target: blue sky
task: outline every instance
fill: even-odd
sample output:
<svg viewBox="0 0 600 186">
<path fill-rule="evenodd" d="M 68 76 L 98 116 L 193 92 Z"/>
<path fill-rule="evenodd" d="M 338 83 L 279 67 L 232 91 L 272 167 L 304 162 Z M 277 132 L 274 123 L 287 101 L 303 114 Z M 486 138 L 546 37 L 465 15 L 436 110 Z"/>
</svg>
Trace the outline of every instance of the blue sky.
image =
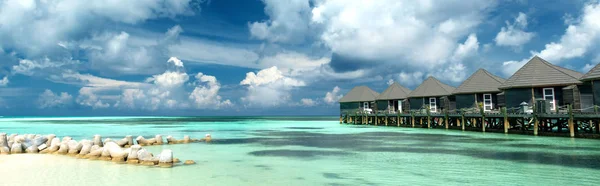
<svg viewBox="0 0 600 186">
<path fill-rule="evenodd" d="M 569 1 L 505 0 L 496 1 L 462 0 L 439 1 L 379 0 L 213 0 L 205 1 L 183 0 L 130 1 L 76 0 L 0 0 L 0 115 L 276 115 L 334 115 L 338 113 L 337 99 L 356 85 L 367 85 L 379 92 L 383 91 L 389 82 L 394 81 L 412 89 L 429 76 L 434 76 L 448 84 L 457 86 L 479 68 L 484 68 L 502 77 L 508 77 L 535 54 L 552 63 L 584 73 L 600 61 L 600 6 L 598 1 L 573 0 Z"/>
</svg>

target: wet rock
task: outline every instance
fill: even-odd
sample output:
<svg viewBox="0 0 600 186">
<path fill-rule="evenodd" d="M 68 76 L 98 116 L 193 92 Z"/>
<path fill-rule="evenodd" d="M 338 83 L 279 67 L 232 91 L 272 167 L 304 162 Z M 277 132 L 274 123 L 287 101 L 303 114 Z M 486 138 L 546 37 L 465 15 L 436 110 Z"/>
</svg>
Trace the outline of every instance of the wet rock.
<svg viewBox="0 0 600 186">
<path fill-rule="evenodd" d="M 102 139 L 100 135 L 94 135 L 93 144 L 94 145 L 98 145 L 99 147 L 103 147 L 103 144 Z"/>
<path fill-rule="evenodd" d="M 159 164 L 158 162 L 159 167 L 169 168 L 173 166 L 173 154 L 171 150 L 167 149 L 164 149 L 159 156 Z"/>
<path fill-rule="evenodd" d="M 183 163 L 186 165 L 189 165 L 196 164 L 196 162 L 192 160 L 187 160 Z"/>
</svg>

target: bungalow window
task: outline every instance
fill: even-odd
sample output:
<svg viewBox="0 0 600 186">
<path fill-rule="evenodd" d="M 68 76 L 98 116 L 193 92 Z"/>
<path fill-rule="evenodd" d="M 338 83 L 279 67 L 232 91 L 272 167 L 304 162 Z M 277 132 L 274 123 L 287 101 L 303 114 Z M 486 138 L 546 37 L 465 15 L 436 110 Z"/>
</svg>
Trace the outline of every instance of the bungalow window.
<svg viewBox="0 0 600 186">
<path fill-rule="evenodd" d="M 490 94 L 483 94 L 483 101 L 484 111 L 491 111 L 493 108 L 492 95 Z"/>
<path fill-rule="evenodd" d="M 544 100 L 551 100 L 549 101 L 551 108 L 551 110 L 554 111 L 555 109 L 555 105 L 554 88 L 543 88 L 543 96 Z"/>
<path fill-rule="evenodd" d="M 430 111 L 433 112 L 437 112 L 437 109 L 436 98 L 429 98 L 429 103 Z"/>
<path fill-rule="evenodd" d="M 365 110 L 369 108 L 369 103 L 368 102 L 364 102 L 363 110 L 364 109 Z"/>
</svg>

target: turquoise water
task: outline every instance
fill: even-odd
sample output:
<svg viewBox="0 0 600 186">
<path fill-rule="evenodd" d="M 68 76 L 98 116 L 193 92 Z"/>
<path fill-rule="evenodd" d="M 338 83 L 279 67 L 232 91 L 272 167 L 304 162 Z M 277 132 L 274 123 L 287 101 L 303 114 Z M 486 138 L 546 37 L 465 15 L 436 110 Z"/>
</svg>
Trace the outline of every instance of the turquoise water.
<svg viewBox="0 0 600 186">
<path fill-rule="evenodd" d="M 90 118 L 0 118 L 0 132 L 25 134 L 29 133 L 67 135 L 79 140 L 85 138 L 90 139 L 95 134 L 119 139 L 126 135 L 142 135 L 150 138 L 156 134 L 171 135 L 180 139 L 186 134 L 198 139 L 210 132 L 214 142 L 145 147 L 156 154 L 164 148 L 172 149 L 175 157 L 185 160 L 195 160 L 197 164 L 166 169 L 129 165 L 115 164 L 111 162 L 85 160 L 56 155 L 18 155 L 0 156 L 1 185 L 190 185 L 440 185 L 597 185 L 600 181 L 600 142 L 596 140 L 497 134 L 434 129 L 423 129 L 345 125 L 340 125 L 337 117 L 211 117 L 189 118 L 167 117 L 108 117 Z"/>
</svg>

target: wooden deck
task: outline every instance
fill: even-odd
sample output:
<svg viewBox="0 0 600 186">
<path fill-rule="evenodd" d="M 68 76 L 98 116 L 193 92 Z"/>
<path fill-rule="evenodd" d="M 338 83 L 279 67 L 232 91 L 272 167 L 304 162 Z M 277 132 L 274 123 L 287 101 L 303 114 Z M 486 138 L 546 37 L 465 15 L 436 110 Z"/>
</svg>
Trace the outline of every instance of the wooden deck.
<svg viewBox="0 0 600 186">
<path fill-rule="evenodd" d="M 566 113 L 553 113 L 549 114 L 527 113 L 507 113 L 504 109 L 499 113 L 427 113 L 413 111 L 406 113 L 379 113 L 369 114 L 356 112 L 354 113 L 342 113 L 340 116 L 340 124 L 374 125 L 379 126 L 390 126 L 420 128 L 428 128 L 451 129 L 467 131 L 497 132 L 511 134 L 526 134 L 530 135 L 575 137 L 600 139 L 600 113 L 574 113 L 570 111 Z"/>
</svg>

